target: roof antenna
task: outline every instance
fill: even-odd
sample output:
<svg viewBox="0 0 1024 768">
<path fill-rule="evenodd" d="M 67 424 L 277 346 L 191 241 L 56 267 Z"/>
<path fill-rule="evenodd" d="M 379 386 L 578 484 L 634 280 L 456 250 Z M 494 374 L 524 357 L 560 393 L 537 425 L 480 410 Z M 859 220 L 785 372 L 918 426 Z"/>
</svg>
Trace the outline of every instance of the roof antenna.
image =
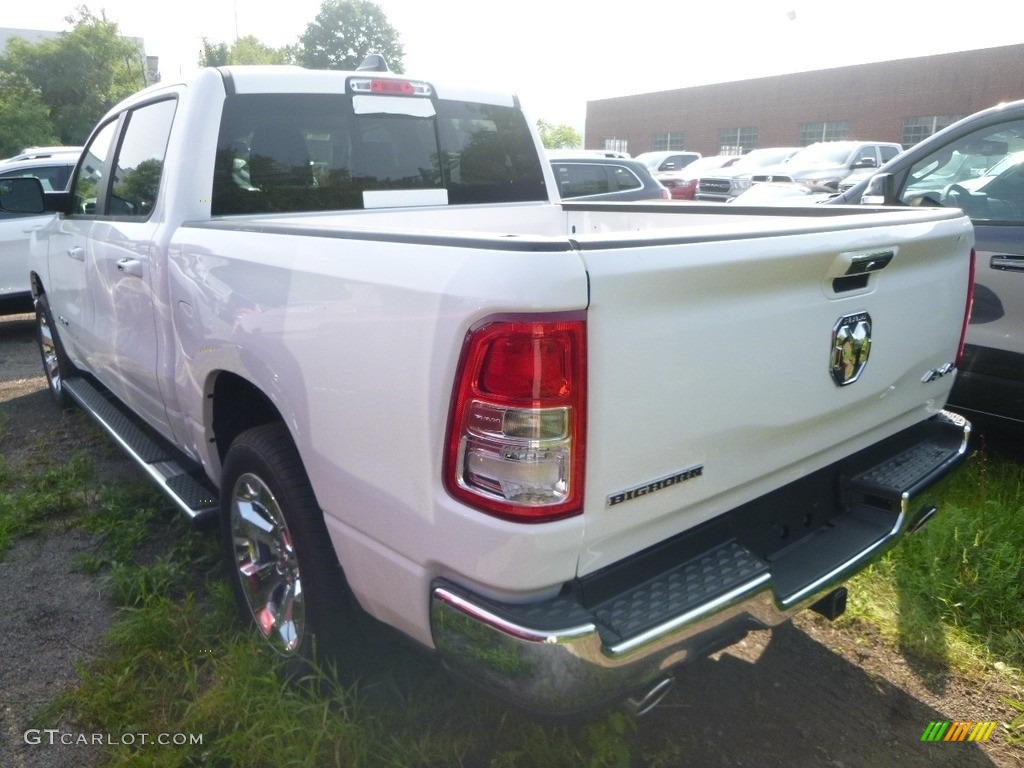
<svg viewBox="0 0 1024 768">
<path fill-rule="evenodd" d="M 358 67 L 356 71 L 365 71 L 388 72 L 390 71 L 385 58 L 379 54 L 368 54 Z"/>
</svg>

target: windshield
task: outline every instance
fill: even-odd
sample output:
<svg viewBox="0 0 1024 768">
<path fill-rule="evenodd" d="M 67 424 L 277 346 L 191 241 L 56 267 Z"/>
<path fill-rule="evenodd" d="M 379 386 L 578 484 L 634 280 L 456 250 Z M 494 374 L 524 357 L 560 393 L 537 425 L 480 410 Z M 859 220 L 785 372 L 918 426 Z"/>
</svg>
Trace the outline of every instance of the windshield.
<svg viewBox="0 0 1024 768">
<path fill-rule="evenodd" d="M 729 168 L 732 171 L 740 171 L 759 168 L 769 165 L 779 164 L 785 162 L 787 157 L 793 153 L 793 149 L 784 149 L 776 150 L 754 150 L 743 156 Z"/>
<path fill-rule="evenodd" d="M 789 162 L 795 166 L 810 165 L 841 165 L 845 163 L 851 151 L 850 145 L 825 143 L 821 144 L 808 146 L 793 156 Z"/>
</svg>

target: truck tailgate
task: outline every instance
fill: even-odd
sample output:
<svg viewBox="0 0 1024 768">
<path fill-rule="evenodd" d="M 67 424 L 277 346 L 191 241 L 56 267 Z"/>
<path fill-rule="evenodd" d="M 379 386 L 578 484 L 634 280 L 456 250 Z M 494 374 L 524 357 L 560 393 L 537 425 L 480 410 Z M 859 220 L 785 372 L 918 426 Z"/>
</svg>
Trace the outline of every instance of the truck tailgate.
<svg viewBox="0 0 1024 768">
<path fill-rule="evenodd" d="M 689 216 L 686 230 L 669 228 L 672 213 L 641 222 L 636 213 L 570 212 L 570 228 L 591 280 L 588 325 L 588 417 L 585 540 L 578 573 L 584 576 L 720 514 L 927 418 L 942 408 L 954 377 L 948 374 L 957 352 L 967 297 L 972 236 L 969 221 L 957 213 L 922 211 L 864 215 L 764 217 L 759 229 L 746 226 L 740 239 L 727 216 L 710 217 L 697 227 Z M 623 215 L 644 235 L 611 234 Z"/>
</svg>

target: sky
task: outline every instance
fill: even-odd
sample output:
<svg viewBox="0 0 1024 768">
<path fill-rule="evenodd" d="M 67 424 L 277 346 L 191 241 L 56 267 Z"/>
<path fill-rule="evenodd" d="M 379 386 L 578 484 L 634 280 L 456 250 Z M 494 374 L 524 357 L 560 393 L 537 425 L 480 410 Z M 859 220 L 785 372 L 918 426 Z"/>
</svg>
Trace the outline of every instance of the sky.
<svg viewBox="0 0 1024 768">
<path fill-rule="evenodd" d="M 449 80 L 508 88 L 517 92 L 531 117 L 557 125 L 568 124 L 583 134 L 587 101 L 787 73 L 1012 44 L 1024 43 L 1024 1 L 996 0 L 975 13 L 961 3 L 902 3 L 889 0 L 736 0 L 714 3 L 685 0 L 633 0 L 617 5 L 571 0 L 376 0 L 405 46 L 405 72 L 424 79 Z M 39 0 L 19 3 L 5 2 L 0 27 L 66 31 L 68 17 L 82 4 L 118 23 L 123 35 L 144 38 L 147 55 L 158 56 L 164 81 L 195 71 L 204 36 L 214 42 L 230 42 L 237 36 L 253 35 L 272 47 L 294 44 L 319 11 L 322 0 L 172 0 L 163 3 L 134 0 Z"/>
</svg>

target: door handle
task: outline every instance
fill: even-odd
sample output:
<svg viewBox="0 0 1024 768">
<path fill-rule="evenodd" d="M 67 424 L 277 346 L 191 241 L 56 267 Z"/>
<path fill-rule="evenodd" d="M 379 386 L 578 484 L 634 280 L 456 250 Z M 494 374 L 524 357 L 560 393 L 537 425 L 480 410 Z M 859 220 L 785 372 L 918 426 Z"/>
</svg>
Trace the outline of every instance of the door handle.
<svg viewBox="0 0 1024 768">
<path fill-rule="evenodd" d="M 1024 271 L 1024 257 L 1020 256 L 1006 255 L 997 255 L 991 257 L 990 264 L 992 269 L 1008 271 Z"/>
<path fill-rule="evenodd" d="M 117 262 L 117 269 L 124 274 L 135 277 L 142 277 L 143 271 L 142 266 L 142 262 L 136 259 L 128 258 L 123 258 Z"/>
<path fill-rule="evenodd" d="M 72 259 L 84 262 L 85 258 L 85 253 L 84 248 L 79 246 L 75 246 L 68 249 L 66 254 Z"/>
</svg>

